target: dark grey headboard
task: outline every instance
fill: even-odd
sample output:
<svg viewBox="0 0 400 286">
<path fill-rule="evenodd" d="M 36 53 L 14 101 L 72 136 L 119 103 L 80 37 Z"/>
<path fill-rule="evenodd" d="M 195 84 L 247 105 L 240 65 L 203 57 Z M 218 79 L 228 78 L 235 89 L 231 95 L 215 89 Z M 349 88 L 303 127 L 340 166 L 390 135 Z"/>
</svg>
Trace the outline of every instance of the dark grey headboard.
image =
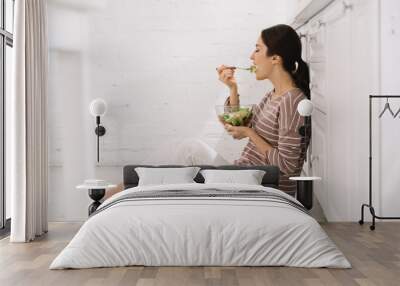
<svg viewBox="0 0 400 286">
<path fill-rule="evenodd" d="M 263 178 L 262 183 L 263 186 L 278 188 L 279 182 L 279 168 L 276 166 L 267 165 L 263 166 L 240 166 L 234 165 L 216 166 L 198 165 L 202 169 L 208 169 L 231 170 L 239 170 L 254 169 L 267 171 Z M 138 185 L 139 178 L 137 174 L 134 169 L 137 167 L 146 167 L 150 168 L 159 167 L 167 168 L 186 167 L 182 165 L 128 165 L 123 167 L 123 175 L 124 189 L 135 187 Z M 200 173 L 193 179 L 198 183 L 204 183 L 204 179 Z"/>
</svg>

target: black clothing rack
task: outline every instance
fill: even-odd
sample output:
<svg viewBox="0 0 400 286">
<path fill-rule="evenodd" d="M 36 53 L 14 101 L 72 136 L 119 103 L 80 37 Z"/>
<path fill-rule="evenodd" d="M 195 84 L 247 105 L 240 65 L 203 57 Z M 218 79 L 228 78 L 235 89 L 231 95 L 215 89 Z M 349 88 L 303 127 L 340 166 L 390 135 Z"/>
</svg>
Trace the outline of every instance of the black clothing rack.
<svg viewBox="0 0 400 286">
<path fill-rule="evenodd" d="M 375 229 L 375 219 L 387 220 L 396 219 L 400 219 L 400 217 L 387 217 L 379 216 L 375 214 L 375 210 L 372 203 L 372 100 L 376 98 L 387 98 L 385 99 L 394 98 L 400 98 L 400 95 L 370 95 L 369 98 L 369 204 L 362 204 L 361 209 L 361 220 L 360 218 L 359 223 L 361 226 L 364 222 L 364 207 L 368 207 L 372 216 L 372 224 L 370 227 L 371 231 Z"/>
</svg>

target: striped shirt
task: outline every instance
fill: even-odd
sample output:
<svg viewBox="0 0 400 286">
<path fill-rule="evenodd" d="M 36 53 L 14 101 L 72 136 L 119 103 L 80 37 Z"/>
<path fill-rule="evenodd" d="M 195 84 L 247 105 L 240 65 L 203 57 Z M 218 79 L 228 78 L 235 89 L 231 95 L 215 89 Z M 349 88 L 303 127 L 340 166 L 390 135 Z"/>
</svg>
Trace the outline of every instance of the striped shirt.
<svg viewBox="0 0 400 286">
<path fill-rule="evenodd" d="M 272 92 L 267 93 L 260 103 L 254 107 L 253 114 L 249 127 L 253 128 L 256 132 L 261 137 L 273 147 L 264 154 L 257 149 L 255 144 L 250 140 L 244 149 L 239 159 L 235 160 L 234 164 L 247 166 L 256 165 L 274 165 L 279 167 L 280 173 L 279 189 L 288 193 L 294 196 L 296 189 L 296 182 L 288 179 L 292 176 L 299 176 L 301 172 L 304 161 L 306 148 L 308 145 L 309 140 L 304 140 L 297 130 L 304 125 L 304 117 L 300 116 L 297 110 L 297 106 L 300 101 L 306 98 L 302 91 L 298 87 L 280 96 L 272 97 Z M 227 102 L 229 105 L 229 97 Z"/>
</svg>

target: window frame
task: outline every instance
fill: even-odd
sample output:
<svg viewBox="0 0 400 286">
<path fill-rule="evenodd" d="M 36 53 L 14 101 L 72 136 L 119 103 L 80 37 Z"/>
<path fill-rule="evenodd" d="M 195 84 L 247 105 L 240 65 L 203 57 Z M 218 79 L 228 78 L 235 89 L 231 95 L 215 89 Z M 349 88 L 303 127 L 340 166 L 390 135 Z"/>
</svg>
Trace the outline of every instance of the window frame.
<svg viewBox="0 0 400 286">
<path fill-rule="evenodd" d="M 1 61 L 0 74 L 0 237 L 6 235 L 10 230 L 10 217 L 8 220 L 6 217 L 6 200 L 5 177 L 5 127 L 5 123 L 6 85 L 6 46 L 13 48 L 13 34 L 6 30 L 6 20 L 7 15 L 6 10 L 6 0 L 0 0 L 1 10 L 0 33 L 0 57 Z M 13 9 L 12 10 L 14 15 L 15 0 L 12 0 Z"/>
</svg>

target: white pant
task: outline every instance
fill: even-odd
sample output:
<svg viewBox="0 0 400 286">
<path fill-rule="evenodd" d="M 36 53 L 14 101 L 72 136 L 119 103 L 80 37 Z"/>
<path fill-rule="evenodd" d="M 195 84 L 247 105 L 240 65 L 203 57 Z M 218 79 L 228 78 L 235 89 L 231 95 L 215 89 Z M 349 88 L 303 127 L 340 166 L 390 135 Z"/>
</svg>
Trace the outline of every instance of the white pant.
<svg viewBox="0 0 400 286">
<path fill-rule="evenodd" d="M 223 158 L 220 154 L 210 146 L 201 140 L 199 139 L 187 139 L 182 142 L 178 147 L 175 160 L 176 164 L 187 165 L 228 165 L 233 163 Z"/>
</svg>

